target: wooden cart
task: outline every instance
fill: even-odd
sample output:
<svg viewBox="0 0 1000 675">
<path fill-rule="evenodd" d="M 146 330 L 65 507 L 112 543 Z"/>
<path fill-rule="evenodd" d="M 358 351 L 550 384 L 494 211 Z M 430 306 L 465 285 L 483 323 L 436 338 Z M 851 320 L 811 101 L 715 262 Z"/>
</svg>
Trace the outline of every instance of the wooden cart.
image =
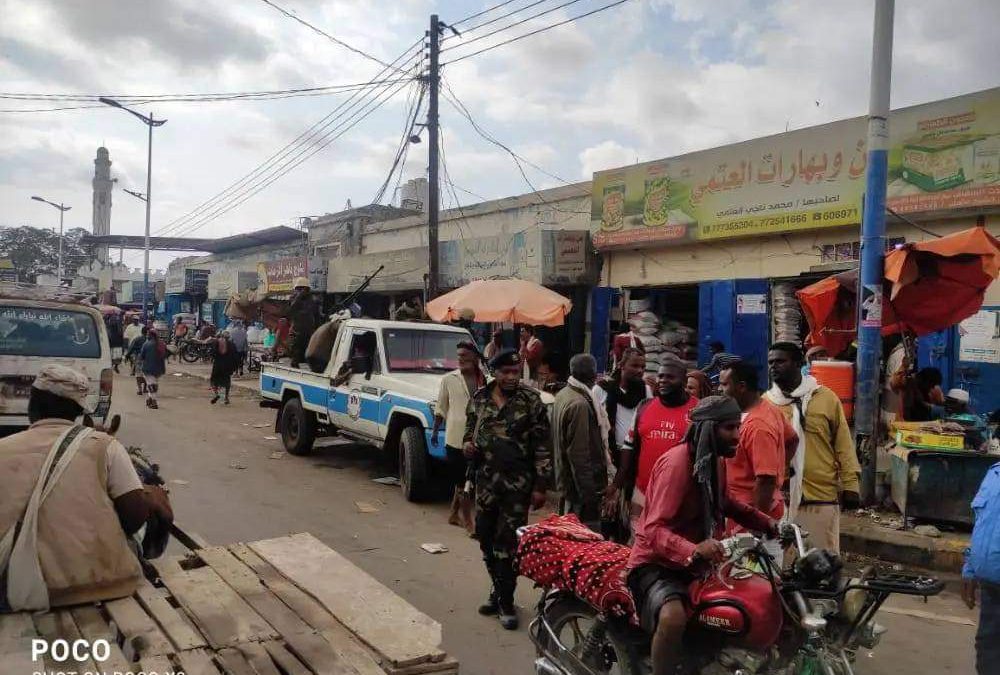
<svg viewBox="0 0 1000 675">
<path fill-rule="evenodd" d="M 57 609 L 42 613 L 0 614 L 0 662 L 6 675 L 30 675 L 40 671 L 172 675 L 378 675 L 458 674 L 458 663 L 441 651 L 441 625 L 422 613 L 352 563 L 307 533 L 249 543 L 195 549 L 187 556 L 154 560 L 160 578 L 155 586 L 145 581 L 132 597 L 105 602 Z M 111 645 L 110 658 L 105 661 L 32 661 L 31 640 L 38 637 L 50 640 L 106 639 Z"/>
</svg>

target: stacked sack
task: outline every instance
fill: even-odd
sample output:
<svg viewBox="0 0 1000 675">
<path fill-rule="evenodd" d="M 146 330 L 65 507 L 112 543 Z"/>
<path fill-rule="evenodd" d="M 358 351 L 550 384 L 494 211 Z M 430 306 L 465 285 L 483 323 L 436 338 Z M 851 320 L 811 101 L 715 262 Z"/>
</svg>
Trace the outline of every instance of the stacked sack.
<svg viewBox="0 0 1000 675">
<path fill-rule="evenodd" d="M 658 369 L 660 361 L 660 355 L 664 350 L 664 345 L 658 334 L 661 329 L 661 321 L 649 308 L 648 300 L 630 302 L 630 309 L 644 307 L 631 315 L 628 320 L 630 327 L 642 344 L 646 354 L 646 370 L 653 373 Z"/>
<path fill-rule="evenodd" d="M 774 319 L 774 342 L 785 341 L 801 344 L 802 338 L 800 327 L 803 319 L 803 315 L 799 301 L 795 293 L 797 289 L 790 283 L 785 282 L 776 284 L 772 288 L 772 312 Z"/>
</svg>

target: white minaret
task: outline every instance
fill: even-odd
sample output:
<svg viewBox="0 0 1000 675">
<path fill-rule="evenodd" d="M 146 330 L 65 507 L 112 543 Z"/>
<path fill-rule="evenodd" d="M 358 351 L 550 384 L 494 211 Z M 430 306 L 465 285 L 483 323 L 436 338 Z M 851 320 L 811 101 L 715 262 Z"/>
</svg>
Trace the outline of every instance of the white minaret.
<svg viewBox="0 0 1000 675">
<path fill-rule="evenodd" d="M 92 233 L 96 235 L 110 235 L 110 214 L 111 210 L 113 181 L 110 175 L 111 163 L 108 150 L 103 147 L 99 147 L 94 161 L 95 167 L 95 173 L 92 181 L 93 191 L 93 202 Z M 97 249 L 97 257 L 103 263 L 108 263 L 108 249 L 105 245 Z"/>
</svg>

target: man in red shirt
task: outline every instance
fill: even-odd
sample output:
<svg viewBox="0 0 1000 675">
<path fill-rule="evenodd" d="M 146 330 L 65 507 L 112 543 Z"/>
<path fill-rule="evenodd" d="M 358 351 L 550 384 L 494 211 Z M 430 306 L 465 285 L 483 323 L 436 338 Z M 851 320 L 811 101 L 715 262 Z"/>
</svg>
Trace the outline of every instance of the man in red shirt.
<svg viewBox="0 0 1000 675">
<path fill-rule="evenodd" d="M 652 470 L 646 506 L 639 521 L 628 565 L 627 583 L 636 603 L 636 609 L 643 629 L 653 634 L 652 659 L 654 675 L 673 675 L 676 671 L 687 620 L 685 605 L 690 584 L 708 563 L 720 563 L 726 555 L 718 539 L 723 536 L 727 516 L 746 528 L 777 536 L 777 523 L 764 513 L 728 497 L 724 459 L 735 454 L 739 436 L 741 409 L 733 399 L 721 395 L 704 398 L 691 412 L 691 423 L 682 444 L 660 457 Z"/>
<path fill-rule="evenodd" d="M 689 425 L 688 415 L 698 402 L 685 391 L 687 365 L 673 354 L 665 355 L 658 371 L 657 381 L 658 389 L 657 396 L 638 410 L 635 423 L 622 450 L 621 469 L 615 478 L 615 488 L 627 490 L 632 487 L 632 517 L 635 524 L 645 503 L 645 496 L 653 466 L 664 453 L 681 443 Z"/>
<path fill-rule="evenodd" d="M 720 374 L 720 386 L 722 393 L 734 399 L 744 413 L 740 431 L 739 442 L 735 456 L 726 460 L 729 495 L 734 500 L 751 505 L 777 520 L 781 519 L 785 511 L 784 499 L 781 491 L 790 461 L 797 447 L 798 439 L 793 427 L 778 407 L 763 398 L 760 392 L 757 368 L 745 362 L 739 362 L 726 367 Z M 770 547 L 771 554 L 780 553 L 780 547 Z"/>
</svg>

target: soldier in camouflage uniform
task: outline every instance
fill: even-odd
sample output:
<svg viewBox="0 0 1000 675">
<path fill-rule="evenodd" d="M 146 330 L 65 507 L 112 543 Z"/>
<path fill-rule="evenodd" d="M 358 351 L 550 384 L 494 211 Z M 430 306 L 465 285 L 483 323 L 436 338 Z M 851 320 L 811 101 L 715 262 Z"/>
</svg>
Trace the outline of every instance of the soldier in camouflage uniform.
<svg viewBox="0 0 1000 675">
<path fill-rule="evenodd" d="M 513 602 L 517 576 L 513 560 L 517 542 L 516 530 L 526 524 L 529 508 L 539 509 L 545 504 L 547 484 L 551 475 L 549 443 L 550 429 L 546 408 L 537 392 L 520 382 L 524 362 L 516 351 L 508 350 L 497 355 L 490 363 L 496 378 L 476 393 L 469 404 L 464 447 L 465 455 L 477 462 L 476 481 L 477 508 L 476 531 L 492 583 L 490 598 L 478 611 L 485 615 L 499 615 L 501 624 L 508 630 L 516 629 L 519 624 Z"/>
</svg>

